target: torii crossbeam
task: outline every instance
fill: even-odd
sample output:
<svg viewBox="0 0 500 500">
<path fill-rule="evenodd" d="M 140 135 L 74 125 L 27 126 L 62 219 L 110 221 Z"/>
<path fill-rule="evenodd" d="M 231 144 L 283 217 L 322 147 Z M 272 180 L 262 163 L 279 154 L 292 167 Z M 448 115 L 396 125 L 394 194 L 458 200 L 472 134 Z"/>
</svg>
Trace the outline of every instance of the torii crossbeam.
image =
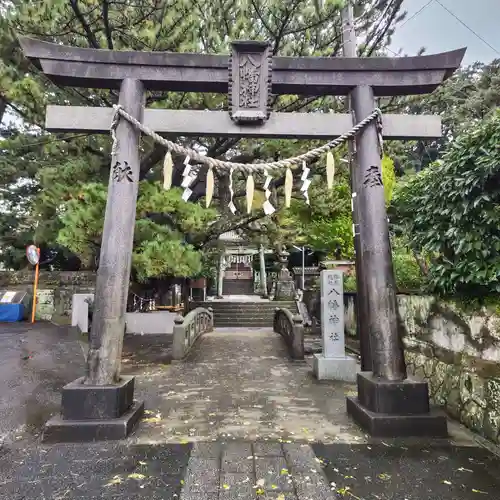
<svg viewBox="0 0 500 500">
<path fill-rule="evenodd" d="M 273 57 L 266 42 L 233 42 L 231 56 L 153 52 L 130 52 L 75 48 L 20 37 L 25 55 L 54 82 L 60 85 L 120 90 L 119 104 L 134 118 L 163 135 L 205 135 L 272 138 L 333 138 L 353 127 L 351 115 L 322 113 L 273 113 L 269 107 L 271 94 L 297 94 L 305 96 L 351 95 L 356 124 L 374 112 L 376 97 L 430 93 L 458 68 L 466 49 L 428 56 L 389 58 L 351 58 Z M 120 362 L 131 259 L 139 174 L 139 132 L 129 121 L 120 120 L 116 132 L 119 146 L 110 178 L 96 289 L 94 317 L 86 378 L 63 389 L 63 418 L 47 423 L 46 431 L 61 440 L 109 438 L 125 436 L 142 411 L 142 405 L 132 405 L 133 381 L 120 376 Z M 427 384 L 407 380 L 403 352 L 398 330 L 396 294 L 378 146 L 378 127 L 373 122 L 356 135 L 357 165 L 352 202 L 358 205 L 361 255 L 365 308 L 363 322 L 366 330 L 357 334 L 370 336 L 374 371 L 361 373 L 358 378 L 358 398 L 348 400 L 348 412 L 371 433 L 441 435 L 446 434 L 446 420 L 429 412 Z M 230 113 L 222 112 L 144 109 L 145 90 L 230 93 Z M 98 108 L 48 106 L 46 120 L 47 130 L 108 132 L 113 110 Z M 383 119 L 385 137 L 391 139 L 440 137 L 441 127 L 439 116 L 386 115 Z M 117 175 L 117 166 L 127 164 L 127 175 Z"/>
</svg>

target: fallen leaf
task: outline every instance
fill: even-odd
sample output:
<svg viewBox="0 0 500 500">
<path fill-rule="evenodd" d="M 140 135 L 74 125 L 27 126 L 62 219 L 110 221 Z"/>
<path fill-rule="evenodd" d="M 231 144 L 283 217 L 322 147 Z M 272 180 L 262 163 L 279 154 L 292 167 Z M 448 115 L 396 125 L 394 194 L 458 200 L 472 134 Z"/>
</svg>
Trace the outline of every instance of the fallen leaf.
<svg viewBox="0 0 500 500">
<path fill-rule="evenodd" d="M 447 480 L 443 480 L 442 483 L 447 485 L 451 485 L 452 484 L 451 482 Z"/>
<path fill-rule="evenodd" d="M 389 481 L 391 478 L 391 476 L 385 473 L 382 473 L 377 476 L 382 480 L 387 481 Z"/>
<path fill-rule="evenodd" d="M 265 480 L 263 479 L 259 479 L 258 481 L 257 479 L 256 485 L 260 487 L 263 487 L 265 484 Z"/>
<path fill-rule="evenodd" d="M 284 468 L 282 468 L 280 472 L 281 475 L 288 475 L 289 472 L 288 469 Z"/>
<path fill-rule="evenodd" d="M 483 494 L 487 495 L 489 493 L 480 490 L 474 489 L 472 489 L 472 492 L 475 493 Z"/>
<path fill-rule="evenodd" d="M 230 488 L 231 487 L 227 484 L 223 484 L 223 488 L 226 490 L 229 490 Z"/>
<path fill-rule="evenodd" d="M 273 484 L 271 486 L 272 489 L 276 489 L 279 487 L 277 485 Z"/>
<path fill-rule="evenodd" d="M 106 487 L 118 484 L 122 483 L 120 482 L 122 481 L 120 476 L 114 476 L 112 480 L 111 480 L 105 485 Z"/>
<path fill-rule="evenodd" d="M 157 423 L 161 421 L 162 420 L 158 417 L 151 417 L 141 420 L 145 423 Z"/>
<path fill-rule="evenodd" d="M 147 465 L 147 462 L 141 461 L 137 462 L 142 466 Z"/>
<path fill-rule="evenodd" d="M 132 473 L 128 475 L 129 480 L 130 479 L 141 480 L 146 478 L 146 476 L 142 474 L 136 473 Z"/>
<path fill-rule="evenodd" d="M 279 494 L 277 498 L 277 500 L 285 500 L 285 498 L 284 494 Z"/>
<path fill-rule="evenodd" d="M 265 491 L 263 490 L 265 489 L 259 488 L 256 490 L 256 494 L 259 495 L 264 495 Z"/>
</svg>

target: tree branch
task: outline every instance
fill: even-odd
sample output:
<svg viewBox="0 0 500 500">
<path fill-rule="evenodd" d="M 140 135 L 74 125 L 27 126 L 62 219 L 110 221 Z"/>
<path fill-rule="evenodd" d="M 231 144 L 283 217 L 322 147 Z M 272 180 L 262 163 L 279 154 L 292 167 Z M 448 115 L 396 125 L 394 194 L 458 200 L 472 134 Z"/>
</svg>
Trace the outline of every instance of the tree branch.
<svg viewBox="0 0 500 500">
<path fill-rule="evenodd" d="M 88 41 L 90 45 L 94 48 L 101 48 L 99 44 L 95 35 L 91 29 L 79 7 L 78 0 L 70 0 L 70 4 L 74 12 L 76 17 L 82 26 L 87 36 Z"/>
<path fill-rule="evenodd" d="M 113 51 L 114 45 L 113 47 L 112 32 L 109 22 L 109 1 L 107 0 L 103 0 L 103 5 L 102 9 L 103 19 L 105 31 L 107 42 L 108 48 Z"/>
</svg>

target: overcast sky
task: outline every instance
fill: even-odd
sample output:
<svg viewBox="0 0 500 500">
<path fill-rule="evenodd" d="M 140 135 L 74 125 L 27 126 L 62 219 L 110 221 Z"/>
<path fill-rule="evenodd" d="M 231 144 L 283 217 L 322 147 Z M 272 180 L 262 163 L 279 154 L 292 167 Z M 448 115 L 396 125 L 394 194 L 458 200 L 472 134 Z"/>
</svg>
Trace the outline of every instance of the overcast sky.
<svg viewBox="0 0 500 500">
<path fill-rule="evenodd" d="M 414 55 L 421 47 L 425 47 L 428 54 L 451 50 L 464 46 L 468 48 L 464 61 L 465 65 L 479 60 L 485 62 L 489 62 L 496 58 L 500 58 L 500 0 L 438 0 L 433 0 L 421 13 L 396 30 L 391 47 L 395 51 L 402 48 L 405 54 Z M 404 0 L 403 9 L 408 11 L 407 20 L 430 0 Z M 497 50 L 495 51 L 479 39 L 441 6 L 440 2 Z"/>
</svg>

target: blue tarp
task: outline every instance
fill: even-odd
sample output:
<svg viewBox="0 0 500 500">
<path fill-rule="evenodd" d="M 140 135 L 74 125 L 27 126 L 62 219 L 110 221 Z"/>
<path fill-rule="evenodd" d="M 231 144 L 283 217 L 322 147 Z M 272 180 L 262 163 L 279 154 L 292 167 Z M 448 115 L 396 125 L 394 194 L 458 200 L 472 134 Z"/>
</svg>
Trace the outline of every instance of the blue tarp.
<svg viewBox="0 0 500 500">
<path fill-rule="evenodd" d="M 15 322 L 22 321 L 24 316 L 24 304 L 0 304 L 0 322 Z"/>
</svg>

